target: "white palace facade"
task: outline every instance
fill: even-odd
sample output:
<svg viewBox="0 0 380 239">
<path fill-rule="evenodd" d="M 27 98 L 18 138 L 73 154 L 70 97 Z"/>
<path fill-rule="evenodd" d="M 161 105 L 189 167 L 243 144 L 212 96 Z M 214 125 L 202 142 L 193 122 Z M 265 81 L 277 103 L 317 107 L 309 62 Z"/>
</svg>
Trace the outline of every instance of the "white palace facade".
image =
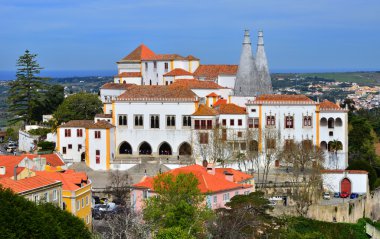
<svg viewBox="0 0 380 239">
<path fill-rule="evenodd" d="M 92 121 L 70 121 L 59 126 L 57 132 L 57 149 L 67 161 L 79 162 L 84 160 L 88 166 L 95 170 L 121 169 L 130 160 L 146 157 L 181 160 L 191 158 L 200 165 L 204 159 L 211 160 L 211 151 L 215 146 L 215 128 L 220 129 L 222 140 L 231 143 L 235 152 L 244 153 L 252 146 L 261 153 L 271 147 L 281 148 L 289 139 L 298 142 L 307 141 L 322 148 L 326 155 L 325 168 L 342 169 L 347 168 L 348 134 L 347 110 L 329 101 L 314 101 L 303 95 L 275 95 L 270 93 L 241 95 L 237 94 L 236 82 L 240 81 L 242 58 L 239 65 L 200 65 L 199 59 L 190 55 L 186 57 L 175 54 L 156 54 L 143 44 L 118 62 L 118 75 L 114 77 L 114 82 L 107 83 L 100 88 L 100 98 L 104 105 L 103 114 L 98 114 Z M 268 131 L 275 132 L 276 144 L 272 145 L 273 139 L 268 138 Z M 259 37 L 260 47 L 263 47 L 263 41 Z M 276 161 L 276 166 L 280 166 L 282 162 Z M 243 45 L 247 43 L 247 33 Z M 338 150 L 333 145 L 339 144 Z M 262 55 L 256 59 L 263 60 Z"/>
</svg>

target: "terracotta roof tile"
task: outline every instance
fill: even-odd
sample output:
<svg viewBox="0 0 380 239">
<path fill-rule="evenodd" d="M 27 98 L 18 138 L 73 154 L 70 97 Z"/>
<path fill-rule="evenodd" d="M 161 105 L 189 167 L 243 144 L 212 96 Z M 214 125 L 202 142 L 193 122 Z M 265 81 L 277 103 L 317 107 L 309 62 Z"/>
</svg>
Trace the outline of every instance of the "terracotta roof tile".
<svg viewBox="0 0 380 239">
<path fill-rule="evenodd" d="M 324 101 L 320 103 L 320 108 L 323 109 L 341 109 L 341 107 L 340 107 L 336 104 L 330 101 L 326 100 L 324 100 Z"/>
<path fill-rule="evenodd" d="M 9 178 L 2 178 L 0 179 L 0 183 L 3 187 L 8 188 L 9 188 L 16 193 L 21 193 L 37 189 L 43 187 L 56 184 L 57 186 L 61 184 L 59 181 L 46 178 L 42 176 L 36 176 L 18 180 L 14 180 Z"/>
<path fill-rule="evenodd" d="M 173 60 L 187 60 L 186 57 L 181 56 L 177 54 L 154 54 L 156 55 L 151 55 L 147 57 L 142 58 L 142 60 L 149 61 L 156 60 L 156 61 Z"/>
<path fill-rule="evenodd" d="M 239 106 L 235 104 L 229 103 L 231 104 L 222 104 L 214 107 L 219 113 L 220 114 L 247 114 L 246 110 L 242 107 Z"/>
<path fill-rule="evenodd" d="M 77 190 L 81 188 L 81 185 L 85 187 L 88 183 L 89 185 L 88 177 L 85 172 L 76 172 L 73 170 L 67 170 L 64 172 L 53 172 L 41 171 L 37 171 L 36 174 L 49 179 L 61 181 L 63 190 L 73 191 Z"/>
<path fill-rule="evenodd" d="M 5 168 L 5 173 L 4 175 L 0 175 L 0 178 L 5 177 L 10 177 L 14 176 L 14 168 L 21 162 L 24 157 L 22 156 L 4 155 L 0 155 L 0 166 L 6 167 Z M 18 167 L 16 171 L 17 175 L 20 173 L 24 170 L 24 167 Z"/>
<path fill-rule="evenodd" d="M 202 81 L 194 79 L 178 79 L 171 85 L 173 86 L 177 86 L 186 87 L 192 89 L 221 89 L 225 87 L 223 87 L 214 82 L 208 81 Z"/>
<path fill-rule="evenodd" d="M 204 77 L 208 80 L 212 80 L 216 79 L 219 75 L 236 75 L 238 67 L 238 65 L 199 65 L 199 66 L 195 72 L 194 71 L 194 76 L 195 74 L 196 78 Z"/>
<path fill-rule="evenodd" d="M 197 178 L 199 182 L 198 186 L 199 190 L 203 193 L 226 191 L 235 189 L 248 188 L 252 187 L 252 185 L 239 184 L 235 182 L 228 181 L 223 173 L 218 170 L 215 171 L 215 176 L 207 172 L 206 168 L 196 164 L 171 170 L 165 173 L 171 173 L 169 174 L 177 175 L 181 173 L 185 173 L 186 174 L 191 173 Z M 153 184 L 154 178 L 147 177 L 141 182 L 133 185 L 134 187 L 139 188 L 149 188 L 154 191 Z M 239 174 L 240 177 L 243 176 Z"/>
<path fill-rule="evenodd" d="M 88 128 L 95 123 L 94 122 L 93 120 L 72 120 L 68 122 L 57 127 L 60 128 L 74 127 L 81 128 Z"/>
<path fill-rule="evenodd" d="M 96 113 L 95 118 L 112 118 L 112 114 L 97 114 Z"/>
<path fill-rule="evenodd" d="M 233 181 L 237 183 L 242 183 L 247 180 L 255 178 L 252 175 L 241 172 L 241 171 L 230 168 L 215 168 L 216 172 L 217 173 L 221 173 L 227 172 L 233 174 Z"/>
<path fill-rule="evenodd" d="M 218 102 L 217 100 L 213 106 L 214 108 L 218 106 L 223 104 L 227 104 L 227 100 L 225 99 L 218 99 Z"/>
<path fill-rule="evenodd" d="M 129 84 L 113 83 L 107 83 L 102 86 L 101 85 L 101 89 L 110 89 L 125 90 L 134 85 L 135 84 Z"/>
<path fill-rule="evenodd" d="M 45 158 L 47 164 L 54 167 L 61 166 L 65 165 L 64 161 L 56 154 L 54 153 L 52 154 L 45 154 L 41 155 L 33 154 L 24 154 L 20 156 L 23 158 L 25 158 L 26 157 L 32 160 L 39 157 L 41 158 Z"/>
<path fill-rule="evenodd" d="M 249 101 L 249 103 L 254 103 L 256 104 L 265 103 L 269 104 L 273 103 L 278 104 L 301 104 L 299 103 L 306 104 L 316 104 L 316 102 L 315 102 L 306 96 L 304 95 L 284 95 L 268 94 L 264 94 L 256 97 L 256 99 L 251 102 Z"/>
<path fill-rule="evenodd" d="M 218 112 L 214 109 L 211 108 L 207 106 L 202 104 L 203 105 L 199 105 L 198 109 L 191 115 L 196 116 L 214 116 L 218 115 Z"/>
<path fill-rule="evenodd" d="M 143 44 L 142 44 L 139 46 L 129 54 L 121 60 L 121 62 L 126 61 L 140 61 L 143 59 L 151 57 L 155 55 L 155 53 L 146 46 Z"/>
<path fill-rule="evenodd" d="M 93 124 L 88 127 L 90 129 L 107 129 L 114 128 L 115 126 L 107 121 L 103 120 L 100 120 Z"/>
<path fill-rule="evenodd" d="M 154 100 L 167 101 L 179 100 L 186 101 L 196 101 L 196 96 L 190 89 L 183 87 L 178 87 L 173 84 L 169 86 L 163 85 L 142 85 L 130 87 L 128 91 L 124 93 L 117 98 L 118 100 L 139 101 L 156 101 Z"/>
<path fill-rule="evenodd" d="M 334 174 L 338 173 L 342 173 L 346 172 L 352 174 L 368 174 L 368 172 L 364 170 L 321 170 L 321 173 L 332 173 L 330 174 L 336 173 Z"/>
<path fill-rule="evenodd" d="M 193 74 L 183 69 L 179 68 L 176 68 L 171 71 L 163 75 L 164 76 L 192 76 Z"/>
<path fill-rule="evenodd" d="M 214 92 L 213 92 L 209 94 L 205 97 L 217 97 L 220 95 L 218 95 Z"/>
<path fill-rule="evenodd" d="M 114 77 L 140 77 L 142 76 L 141 72 L 123 72 L 119 74 Z"/>
<path fill-rule="evenodd" d="M 192 60 L 199 61 L 199 58 L 194 57 L 196 56 L 189 55 L 185 58 L 188 60 Z"/>
</svg>

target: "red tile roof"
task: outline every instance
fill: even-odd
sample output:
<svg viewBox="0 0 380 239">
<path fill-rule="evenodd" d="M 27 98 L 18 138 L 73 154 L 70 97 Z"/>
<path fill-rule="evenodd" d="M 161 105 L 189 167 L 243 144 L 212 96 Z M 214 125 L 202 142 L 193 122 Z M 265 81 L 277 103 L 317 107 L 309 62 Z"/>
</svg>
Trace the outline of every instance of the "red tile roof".
<svg viewBox="0 0 380 239">
<path fill-rule="evenodd" d="M 107 83 L 100 87 L 102 88 L 99 89 L 110 89 L 125 90 L 134 85 L 135 84 L 130 84 L 114 83 Z"/>
<path fill-rule="evenodd" d="M 208 80 L 213 80 L 219 76 L 220 75 L 236 75 L 238 67 L 238 65 L 199 65 L 199 66 L 195 72 L 194 71 L 194 76 L 195 74 L 196 78 L 205 77 L 207 81 Z"/>
<path fill-rule="evenodd" d="M 171 85 L 173 86 L 177 86 L 186 87 L 192 89 L 221 89 L 225 87 L 223 87 L 214 82 L 208 81 L 202 81 L 194 79 L 178 79 Z"/>
<path fill-rule="evenodd" d="M 324 101 L 320 103 L 320 108 L 323 109 L 341 109 L 341 107 L 340 107 L 336 104 L 330 101 L 326 100 L 324 100 Z"/>
<path fill-rule="evenodd" d="M 171 71 L 163 75 L 164 76 L 192 76 L 193 74 L 183 69 L 179 68 L 176 68 Z"/>
<path fill-rule="evenodd" d="M 225 99 L 218 99 L 218 102 L 217 100 L 213 106 L 214 108 L 218 106 L 223 104 L 227 104 L 227 100 Z"/>
<path fill-rule="evenodd" d="M 257 104 L 316 104 L 316 102 L 315 102 L 306 96 L 304 95 L 286 95 L 266 94 L 262 94 L 264 95 L 259 95 L 255 100 L 251 101 L 248 102 L 248 104 L 252 103 Z"/>
<path fill-rule="evenodd" d="M 214 92 L 213 92 L 209 94 L 205 97 L 217 97 L 220 95 L 218 95 Z"/>
<path fill-rule="evenodd" d="M 140 77 L 142 76 L 141 72 L 123 72 L 119 74 L 114 77 Z"/>
<path fill-rule="evenodd" d="M 41 155 L 33 154 L 25 154 L 21 155 L 23 159 L 24 158 L 27 157 L 32 160 L 39 157 L 47 159 L 46 160 L 46 164 L 54 167 L 61 166 L 65 165 L 64 161 L 56 154 L 54 153 L 52 154 L 45 154 Z"/>
<path fill-rule="evenodd" d="M 173 84 L 169 86 L 163 85 L 165 86 L 159 85 L 142 85 L 130 87 L 128 91 L 122 94 L 117 98 L 118 100 L 139 101 L 179 101 L 177 100 L 184 101 L 196 101 L 196 96 L 190 89 L 183 87 L 179 87 Z"/>
<path fill-rule="evenodd" d="M 246 109 L 235 104 L 229 103 L 231 104 L 222 104 L 214 107 L 219 113 L 220 114 L 247 114 Z"/>
<path fill-rule="evenodd" d="M 4 175 L 0 175 L 0 178 L 6 177 L 7 178 L 14 176 L 14 168 L 26 157 L 21 156 L 5 155 L 0 155 L 0 166 L 5 167 L 5 173 Z M 17 175 L 23 171 L 24 169 L 24 167 L 18 167 L 16 171 Z"/>
<path fill-rule="evenodd" d="M 328 174 L 326 173 L 335 174 L 341 174 L 345 172 L 352 174 L 368 174 L 368 172 L 364 170 L 321 170 L 321 174 L 322 173 Z"/>
<path fill-rule="evenodd" d="M 23 193 L 43 187 L 45 187 L 51 185 L 57 185 L 57 186 L 61 184 L 59 181 L 43 177 L 44 176 L 34 176 L 27 178 L 18 180 L 14 180 L 9 178 L 2 178 L 0 179 L 0 183 L 3 187 L 8 188 L 9 188 L 16 193 Z"/>
<path fill-rule="evenodd" d="M 96 113 L 95 118 L 112 118 L 112 114 L 97 114 Z"/>
<path fill-rule="evenodd" d="M 155 55 L 155 53 L 146 46 L 143 44 L 142 44 L 139 46 L 129 54 L 121 60 L 121 62 L 126 61 L 140 61 L 143 59 L 145 59 L 151 57 Z"/>
<path fill-rule="evenodd" d="M 89 126 L 89 129 L 107 129 L 114 128 L 115 126 L 109 122 L 104 120 L 101 120 Z"/>
<path fill-rule="evenodd" d="M 191 115 L 195 116 L 214 116 L 218 115 L 218 112 L 214 109 L 202 104 L 203 105 L 199 105 L 198 109 Z"/>
<path fill-rule="evenodd" d="M 36 174 L 49 179 L 61 181 L 63 190 L 74 191 L 80 189 L 82 183 L 82 186 L 86 186 L 89 183 L 87 174 L 84 172 L 76 172 L 73 170 L 67 170 L 64 172 L 53 172 L 41 171 L 37 171 Z"/>
<path fill-rule="evenodd" d="M 93 120 L 72 120 L 68 122 L 60 125 L 58 128 L 66 128 L 70 127 L 83 128 L 88 128 L 95 123 L 94 122 Z"/>
<path fill-rule="evenodd" d="M 223 172 L 221 172 L 218 170 L 215 171 L 215 176 L 207 172 L 206 168 L 196 164 L 171 170 L 165 173 L 171 173 L 169 174 L 177 175 L 181 173 L 186 173 L 184 174 L 192 173 L 198 179 L 199 183 L 198 187 L 202 193 L 211 193 L 223 191 L 227 191 L 235 189 L 248 188 L 252 187 L 252 185 L 239 184 L 235 182 L 231 182 L 227 180 Z M 154 191 L 153 184 L 154 178 L 146 177 L 139 183 L 133 185 L 134 187 L 139 188 L 148 188 Z M 236 177 L 242 177 L 242 175 L 238 174 L 240 175 Z"/>
<path fill-rule="evenodd" d="M 237 183 L 243 183 L 247 180 L 255 178 L 254 177 L 254 176 L 241 172 L 241 171 L 230 168 L 215 168 L 217 174 L 218 173 L 224 174 L 224 172 L 227 172 L 233 174 L 233 181 Z"/>
</svg>

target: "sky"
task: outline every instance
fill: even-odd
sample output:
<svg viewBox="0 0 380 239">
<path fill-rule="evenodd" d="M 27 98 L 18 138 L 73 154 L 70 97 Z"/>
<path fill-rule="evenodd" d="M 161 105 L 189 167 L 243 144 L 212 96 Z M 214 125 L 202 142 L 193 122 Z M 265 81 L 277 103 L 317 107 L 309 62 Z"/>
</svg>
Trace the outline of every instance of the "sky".
<svg viewBox="0 0 380 239">
<path fill-rule="evenodd" d="M 191 54 L 201 59 L 201 64 L 238 64 L 243 37 L 244 29 L 250 29 L 254 50 L 259 28 L 264 31 L 266 51 L 271 71 L 275 72 L 380 70 L 380 1 L 376 0 L 359 1 L 355 0 L 205 0 L 182 1 L 177 0 L 0 0 L 0 71 L 14 71 L 17 58 L 27 49 L 38 54 L 38 62 L 48 71 L 81 71 L 94 72 L 105 71 L 116 72 L 116 61 L 122 58 L 142 43 L 157 53 L 175 53 L 183 55 Z"/>
</svg>

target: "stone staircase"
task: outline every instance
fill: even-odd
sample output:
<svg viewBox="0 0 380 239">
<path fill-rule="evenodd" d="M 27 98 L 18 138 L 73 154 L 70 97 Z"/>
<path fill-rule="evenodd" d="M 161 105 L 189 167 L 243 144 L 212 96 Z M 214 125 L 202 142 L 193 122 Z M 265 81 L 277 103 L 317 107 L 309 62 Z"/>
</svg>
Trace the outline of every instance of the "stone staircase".
<svg viewBox="0 0 380 239">
<path fill-rule="evenodd" d="M 128 172 L 128 173 L 132 178 L 133 183 L 137 183 L 141 181 L 141 179 L 145 176 L 149 176 L 151 177 L 156 175 L 160 172 L 165 172 L 171 169 L 162 164 L 160 164 L 160 161 L 155 158 L 151 157 L 152 158 L 148 157 L 141 160 L 141 164 L 138 164 L 126 171 Z"/>
</svg>

